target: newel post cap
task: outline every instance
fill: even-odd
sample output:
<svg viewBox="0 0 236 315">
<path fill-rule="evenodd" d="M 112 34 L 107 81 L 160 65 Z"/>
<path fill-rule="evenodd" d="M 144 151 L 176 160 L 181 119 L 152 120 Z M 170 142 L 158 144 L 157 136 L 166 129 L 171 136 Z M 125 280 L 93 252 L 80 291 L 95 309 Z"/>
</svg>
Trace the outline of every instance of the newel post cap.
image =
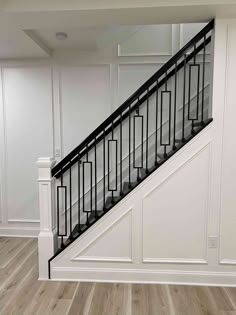
<svg viewBox="0 0 236 315">
<path fill-rule="evenodd" d="M 36 162 L 37 167 L 40 168 L 52 168 L 56 163 L 56 162 L 53 158 L 49 157 L 40 157 Z"/>
</svg>

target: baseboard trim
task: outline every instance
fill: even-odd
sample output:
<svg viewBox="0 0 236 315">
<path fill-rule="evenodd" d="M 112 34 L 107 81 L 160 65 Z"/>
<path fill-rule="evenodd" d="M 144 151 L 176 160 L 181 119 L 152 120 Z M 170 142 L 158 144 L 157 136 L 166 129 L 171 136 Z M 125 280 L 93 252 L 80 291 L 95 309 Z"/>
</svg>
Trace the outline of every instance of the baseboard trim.
<svg viewBox="0 0 236 315">
<path fill-rule="evenodd" d="M 95 269 L 91 268 L 85 269 L 81 269 L 70 267 L 55 267 L 51 266 L 51 279 L 54 281 L 70 281 L 93 282 L 129 283 L 146 283 L 169 284 L 197 285 L 212 286 L 227 286 L 236 287 L 236 273 L 228 272 L 217 272 L 195 271 L 158 270 L 130 269 Z"/>
<path fill-rule="evenodd" d="M 37 238 L 39 233 L 39 226 L 35 227 L 17 226 L 16 225 L 12 226 L 1 226 L 0 224 L 0 236 L 17 237 L 28 237 Z"/>
</svg>

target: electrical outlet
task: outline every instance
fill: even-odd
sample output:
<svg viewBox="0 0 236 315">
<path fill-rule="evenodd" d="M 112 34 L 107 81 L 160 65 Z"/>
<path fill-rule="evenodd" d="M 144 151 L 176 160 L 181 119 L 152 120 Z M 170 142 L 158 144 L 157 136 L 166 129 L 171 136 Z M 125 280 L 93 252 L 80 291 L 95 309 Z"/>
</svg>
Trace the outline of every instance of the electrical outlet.
<svg viewBox="0 0 236 315">
<path fill-rule="evenodd" d="M 217 236 L 209 236 L 208 239 L 208 248 L 215 249 L 213 248 L 217 248 L 218 238 Z"/>
</svg>

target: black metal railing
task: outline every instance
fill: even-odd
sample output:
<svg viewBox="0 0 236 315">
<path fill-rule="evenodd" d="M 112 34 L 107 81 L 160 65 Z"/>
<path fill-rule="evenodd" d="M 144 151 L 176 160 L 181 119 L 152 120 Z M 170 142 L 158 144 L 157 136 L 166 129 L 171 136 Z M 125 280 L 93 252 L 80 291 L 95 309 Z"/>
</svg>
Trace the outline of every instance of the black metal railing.
<svg viewBox="0 0 236 315">
<path fill-rule="evenodd" d="M 162 164 L 212 121 L 210 109 L 211 61 L 211 52 L 207 49 L 212 40 L 212 31 L 214 27 L 214 21 L 211 21 L 190 41 L 181 49 L 149 79 L 127 100 L 99 126 L 77 147 L 52 169 L 52 174 L 56 179 L 57 233 L 60 239 L 60 251 L 67 246 L 93 224 L 119 201 L 123 198 L 153 171 Z"/>
</svg>

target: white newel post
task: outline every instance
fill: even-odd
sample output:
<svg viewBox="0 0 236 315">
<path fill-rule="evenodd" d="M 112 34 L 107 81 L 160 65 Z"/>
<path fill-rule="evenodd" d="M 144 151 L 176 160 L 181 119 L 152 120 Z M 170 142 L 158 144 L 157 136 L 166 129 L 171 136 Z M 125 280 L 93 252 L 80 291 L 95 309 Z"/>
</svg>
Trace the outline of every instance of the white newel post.
<svg viewBox="0 0 236 315">
<path fill-rule="evenodd" d="M 40 218 L 40 231 L 38 239 L 39 265 L 39 279 L 48 279 L 48 261 L 54 254 L 57 247 L 57 240 L 55 228 L 55 216 L 56 218 L 54 203 L 55 179 L 51 175 L 51 168 L 55 165 L 56 161 L 48 157 L 43 158 L 39 158 L 36 163 L 38 167 L 39 198 Z"/>
</svg>

